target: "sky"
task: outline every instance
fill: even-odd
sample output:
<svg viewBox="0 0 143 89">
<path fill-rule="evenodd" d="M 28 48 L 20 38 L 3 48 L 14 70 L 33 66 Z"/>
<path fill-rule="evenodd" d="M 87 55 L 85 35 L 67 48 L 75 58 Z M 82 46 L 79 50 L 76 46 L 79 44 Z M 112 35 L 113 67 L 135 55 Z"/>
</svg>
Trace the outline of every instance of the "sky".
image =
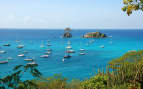
<svg viewBox="0 0 143 89">
<path fill-rule="evenodd" d="M 75 29 L 143 29 L 143 12 L 139 11 L 135 12 L 130 16 L 126 16 L 128 15 L 120 9 L 124 6 L 123 5 L 122 0 L 0 0 L 0 28 L 33 28 L 54 29 L 62 29 L 68 27 Z"/>
</svg>

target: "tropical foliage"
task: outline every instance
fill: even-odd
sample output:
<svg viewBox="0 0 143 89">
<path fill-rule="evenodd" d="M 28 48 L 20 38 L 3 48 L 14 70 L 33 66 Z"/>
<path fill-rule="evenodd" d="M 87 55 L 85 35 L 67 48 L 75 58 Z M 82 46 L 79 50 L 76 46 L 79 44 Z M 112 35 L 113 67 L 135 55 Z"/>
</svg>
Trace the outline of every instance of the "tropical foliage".
<svg viewBox="0 0 143 89">
<path fill-rule="evenodd" d="M 6 76 L 0 79 L 0 89 L 143 89 L 143 50 L 139 50 L 141 51 L 134 51 L 128 52 L 122 56 L 109 62 L 109 67 L 108 65 L 105 71 L 103 69 L 101 72 L 100 68 L 97 73 L 92 77 L 88 79 L 80 81 L 81 80 L 75 80 L 69 81 L 65 78 L 60 75 L 55 75 L 51 77 L 47 78 L 45 78 L 41 77 L 41 73 L 36 69 L 36 66 L 28 65 L 25 66 L 21 65 L 15 67 L 11 73 L 10 73 Z M 22 79 L 22 76 L 28 72 L 34 77 L 34 80 L 26 80 Z"/>
<path fill-rule="evenodd" d="M 124 6 L 122 9 L 124 11 L 129 15 L 132 14 L 133 11 L 139 10 L 143 11 L 143 0 L 123 0 Z"/>
<path fill-rule="evenodd" d="M 29 72 L 32 76 L 36 78 L 40 78 L 41 74 L 36 68 L 36 65 L 24 65 L 26 66 L 22 65 L 20 65 L 16 66 L 9 74 L 6 74 L 8 75 L 1 78 L 0 79 L 0 89 L 36 89 L 37 85 L 30 80 L 25 80 L 22 78 L 25 73 Z"/>
</svg>

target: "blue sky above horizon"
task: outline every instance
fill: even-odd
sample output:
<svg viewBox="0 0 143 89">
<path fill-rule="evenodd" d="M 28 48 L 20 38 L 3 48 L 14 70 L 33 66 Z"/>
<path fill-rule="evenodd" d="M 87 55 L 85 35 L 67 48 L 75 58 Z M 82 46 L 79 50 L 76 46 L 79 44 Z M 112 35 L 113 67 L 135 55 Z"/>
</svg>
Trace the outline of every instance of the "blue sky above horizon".
<svg viewBox="0 0 143 89">
<path fill-rule="evenodd" d="M 94 28 L 101 29 L 143 29 L 143 23 L 142 25 L 143 19 L 143 12 L 139 11 L 135 12 L 131 16 L 127 16 L 121 9 L 122 5 L 123 7 L 122 0 L 5 0 L 1 0 L 0 3 L 0 28 L 47 28 L 62 29 L 66 27 L 70 27 L 76 29 L 81 29 L 85 28 L 90 29 L 96 29 Z"/>
</svg>

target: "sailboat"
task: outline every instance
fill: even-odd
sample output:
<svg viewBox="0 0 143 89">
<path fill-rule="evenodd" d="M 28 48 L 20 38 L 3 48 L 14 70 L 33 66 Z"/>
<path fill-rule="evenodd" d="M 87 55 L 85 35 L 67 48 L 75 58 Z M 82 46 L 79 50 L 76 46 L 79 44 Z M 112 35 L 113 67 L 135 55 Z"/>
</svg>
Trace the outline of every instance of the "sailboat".
<svg viewBox="0 0 143 89">
<path fill-rule="evenodd" d="M 80 51 L 80 55 L 85 55 L 86 53 L 85 54 L 85 49 L 81 48 Z"/>
<path fill-rule="evenodd" d="M 44 44 L 42 40 L 42 44 L 41 42 L 40 48 L 44 48 Z"/>
<path fill-rule="evenodd" d="M 16 56 L 20 57 L 24 57 L 26 55 L 22 54 L 20 54 Z"/>
<path fill-rule="evenodd" d="M 50 44 L 50 40 L 48 40 L 47 46 L 53 46 Z"/>
<path fill-rule="evenodd" d="M 23 48 L 25 46 L 21 43 L 16 47 L 19 48 Z"/>
</svg>

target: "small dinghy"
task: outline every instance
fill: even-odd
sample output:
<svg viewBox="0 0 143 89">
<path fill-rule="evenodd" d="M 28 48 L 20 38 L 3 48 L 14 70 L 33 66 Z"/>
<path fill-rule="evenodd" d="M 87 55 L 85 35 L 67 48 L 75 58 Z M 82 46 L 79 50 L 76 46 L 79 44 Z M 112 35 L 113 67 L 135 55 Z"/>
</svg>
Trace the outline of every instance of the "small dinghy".
<svg viewBox="0 0 143 89">
<path fill-rule="evenodd" d="M 20 54 L 16 56 L 20 57 L 24 57 L 26 55 L 22 54 Z"/>
<path fill-rule="evenodd" d="M 0 64 L 4 64 L 8 63 L 8 61 L 0 61 Z"/>
<path fill-rule="evenodd" d="M 39 57 L 44 58 L 48 58 L 50 56 L 48 55 L 42 55 Z"/>
</svg>

